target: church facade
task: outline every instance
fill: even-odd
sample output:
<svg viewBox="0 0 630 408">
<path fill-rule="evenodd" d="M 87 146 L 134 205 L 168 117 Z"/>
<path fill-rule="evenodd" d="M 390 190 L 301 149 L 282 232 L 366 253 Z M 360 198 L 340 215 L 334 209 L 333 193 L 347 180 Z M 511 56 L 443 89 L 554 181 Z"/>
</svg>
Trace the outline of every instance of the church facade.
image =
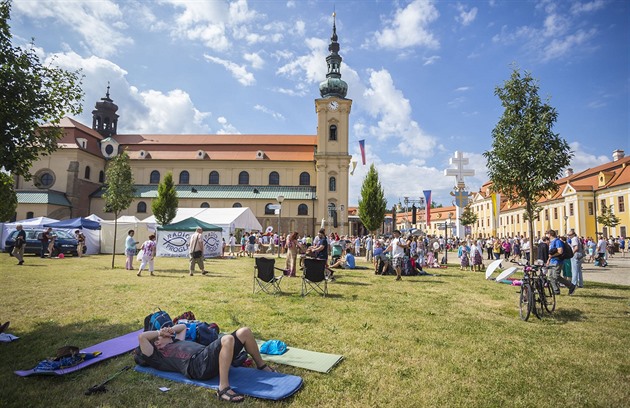
<svg viewBox="0 0 630 408">
<path fill-rule="evenodd" d="M 109 160 L 125 150 L 129 155 L 136 189 L 133 204 L 120 215 L 133 215 L 142 220 L 151 215 L 151 203 L 156 198 L 159 184 L 167 173 L 172 173 L 179 200 L 179 207 L 250 207 L 264 228 L 271 226 L 283 233 L 296 230 L 301 234 L 315 234 L 323 222 L 329 230 L 348 231 L 348 191 L 350 156 L 348 152 L 349 122 L 352 100 L 346 98 L 348 85 L 341 78 L 341 59 L 335 23 L 333 29 L 326 62 L 328 69 L 326 77 L 319 87 L 320 98 L 315 99 L 316 133 L 311 135 L 246 135 L 118 134 L 118 107 L 110 97 L 109 86 L 105 97 L 96 103 L 91 127 L 69 118 L 62 119 L 63 136 L 58 143 L 58 150 L 49 156 L 42 156 L 32 167 L 33 180 L 27 181 L 19 177 L 15 179 L 18 198 L 17 220 L 41 216 L 62 219 L 95 214 L 104 219 L 113 219 L 113 213 L 106 212 L 103 194 L 106 182 L 105 174 Z"/>
</svg>

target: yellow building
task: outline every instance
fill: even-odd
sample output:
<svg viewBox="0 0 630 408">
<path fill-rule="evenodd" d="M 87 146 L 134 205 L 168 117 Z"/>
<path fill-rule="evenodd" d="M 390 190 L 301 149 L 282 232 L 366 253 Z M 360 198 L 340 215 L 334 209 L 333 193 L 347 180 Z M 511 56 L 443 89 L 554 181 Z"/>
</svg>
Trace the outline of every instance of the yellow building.
<svg viewBox="0 0 630 408">
<path fill-rule="evenodd" d="M 597 233 L 602 233 L 606 236 L 627 236 L 627 228 L 630 223 L 630 213 L 627 206 L 630 199 L 630 157 L 625 157 L 623 150 L 615 150 L 611 162 L 574 174 L 569 168 L 564 177 L 556 180 L 559 188 L 556 194 L 545 197 L 538 203 L 542 208 L 538 218 L 534 222 L 534 236 L 541 237 L 546 230 L 553 229 L 564 235 L 569 229 L 574 229 L 579 236 L 595 237 Z M 472 228 L 473 236 L 489 237 L 494 236 L 503 237 L 524 236 L 528 234 L 528 224 L 524 217 L 523 206 L 502 202 L 497 223 L 492 210 L 493 206 L 489 190 L 491 183 L 487 182 L 473 197 L 471 207 L 478 217 L 478 221 Z M 601 214 L 602 205 L 612 206 L 613 212 L 621 221 L 616 227 L 608 228 L 597 223 L 596 217 Z"/>
<path fill-rule="evenodd" d="M 167 172 L 172 172 L 181 207 L 250 207 L 263 227 L 272 226 L 276 229 L 280 220 L 280 232 L 316 233 L 323 218 L 328 228 L 342 233 L 348 230 L 348 185 L 350 157 L 348 152 L 349 122 L 352 101 L 346 98 L 348 85 L 341 79 L 339 47 L 334 23 L 327 59 L 328 73 L 319 87 L 321 98 L 315 99 L 316 133 L 312 135 L 192 135 L 118 134 L 118 107 L 110 97 L 108 86 L 106 96 L 96 103 L 91 128 L 72 119 L 64 118 L 61 123 L 63 134 L 58 151 L 35 162 L 31 171 L 34 176 L 30 182 L 16 177 L 18 201 L 17 219 L 45 216 L 62 219 L 95 214 L 105 219 L 112 219 L 114 214 L 105 212 L 103 196 L 107 161 L 124 150 L 130 155 L 136 191 L 133 204 L 120 215 L 132 215 L 142 219 L 151 215 L 151 203 L 157 196 L 158 185 Z M 280 202 L 282 209 L 277 215 L 272 207 Z"/>
</svg>

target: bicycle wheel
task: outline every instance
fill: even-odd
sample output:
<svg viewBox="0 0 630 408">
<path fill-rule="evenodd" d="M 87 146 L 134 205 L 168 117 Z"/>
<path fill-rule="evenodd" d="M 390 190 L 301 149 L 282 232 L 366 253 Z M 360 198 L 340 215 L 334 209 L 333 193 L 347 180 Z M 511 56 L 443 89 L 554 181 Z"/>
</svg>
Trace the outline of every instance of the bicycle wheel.
<svg viewBox="0 0 630 408">
<path fill-rule="evenodd" d="M 548 280 L 544 279 L 543 282 L 543 292 L 545 296 L 545 301 L 544 306 L 548 313 L 553 313 L 556 307 L 556 296 L 550 283 Z"/>
<path fill-rule="evenodd" d="M 531 312 L 532 306 L 532 292 L 530 284 L 524 282 L 521 286 L 519 300 L 519 312 L 520 318 L 524 321 L 528 320 Z"/>
<path fill-rule="evenodd" d="M 533 294 L 533 300 L 532 305 L 534 313 L 538 319 L 542 319 L 544 312 L 544 306 L 545 300 L 542 283 L 540 279 L 536 279 L 533 286 L 534 286 L 532 290 Z"/>
</svg>

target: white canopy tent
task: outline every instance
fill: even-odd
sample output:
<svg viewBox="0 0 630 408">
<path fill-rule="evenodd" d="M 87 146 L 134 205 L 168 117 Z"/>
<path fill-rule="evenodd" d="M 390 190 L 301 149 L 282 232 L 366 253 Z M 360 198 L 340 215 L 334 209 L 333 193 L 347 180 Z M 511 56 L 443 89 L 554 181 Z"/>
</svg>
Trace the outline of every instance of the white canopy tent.
<svg viewBox="0 0 630 408">
<path fill-rule="evenodd" d="M 247 231 L 261 231 L 263 228 L 249 207 L 231 207 L 229 208 L 178 208 L 176 216 L 171 223 L 179 222 L 187 218 L 193 217 L 204 222 L 218 226 L 222 228 L 223 238 L 227 239 L 230 233 L 232 233 L 237 229 L 241 229 Z M 141 221 L 147 224 L 150 231 L 155 231 L 157 224 L 154 216 L 151 216 Z"/>
<path fill-rule="evenodd" d="M 8 237 L 8 234 L 16 228 L 16 225 L 21 224 L 24 229 L 30 229 L 43 228 L 44 224 L 54 223 L 60 220 L 46 217 L 38 217 L 34 218 L 17 221 L 12 223 L 3 223 L 0 238 L 0 247 L 4 251 L 6 238 Z"/>
<path fill-rule="evenodd" d="M 135 230 L 134 239 L 140 243 L 141 243 L 148 239 L 149 232 L 147 228 L 147 224 L 134 216 L 122 216 L 117 219 L 116 249 L 116 253 L 124 254 L 125 248 L 125 243 L 129 230 Z M 113 220 L 101 220 L 101 247 L 100 252 L 109 254 L 113 253 L 114 233 L 115 226 Z"/>
</svg>

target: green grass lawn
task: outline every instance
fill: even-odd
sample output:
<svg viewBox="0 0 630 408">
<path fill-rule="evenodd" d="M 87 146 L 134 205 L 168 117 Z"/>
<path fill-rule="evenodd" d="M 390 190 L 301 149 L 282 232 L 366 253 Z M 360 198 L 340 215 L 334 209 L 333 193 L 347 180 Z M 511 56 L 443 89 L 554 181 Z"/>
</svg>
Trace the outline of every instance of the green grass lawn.
<svg viewBox="0 0 630 408">
<path fill-rule="evenodd" d="M 290 346 L 343 355 L 345 359 L 327 375 L 286 366 L 277 366 L 278 370 L 303 377 L 305 386 L 293 397 L 278 404 L 248 397 L 245 406 L 394 407 L 503 407 L 526 406 L 615 407 L 630 406 L 630 287 L 591 283 L 571 297 L 560 295 L 554 316 L 522 322 L 518 314 L 518 289 L 486 280 L 481 272 L 463 272 L 456 267 L 431 271 L 438 276 L 405 278 L 397 283 L 392 276 L 375 276 L 372 270 L 339 271 L 337 281 L 329 285 L 330 297 L 300 296 L 301 278 L 284 278 L 282 295 L 252 294 L 253 259 L 245 258 L 206 261 L 210 275 L 188 277 L 186 259 L 156 259 L 156 276 L 135 277 L 135 272 L 125 271 L 123 255 L 116 258 L 118 269 L 110 270 L 111 256 L 91 256 L 82 258 L 46 259 L 26 256 L 24 266 L 17 266 L 14 258 L 0 254 L 0 322 L 11 320 L 10 332 L 20 337 L 16 342 L 0 345 L 0 407 L 140 407 L 151 406 L 194 407 L 221 405 L 210 390 L 177 384 L 128 370 L 112 381 L 106 394 L 84 396 L 84 391 L 134 361 L 127 354 L 62 377 L 17 377 L 12 371 L 31 368 L 40 360 L 55 353 L 58 347 L 69 344 L 84 347 L 139 329 L 145 316 L 158 306 L 175 316 L 190 309 L 202 320 L 217 322 L 224 332 L 248 325 L 260 339 L 281 339 Z M 158 390 L 162 385 L 172 388 L 165 394 Z"/>
</svg>

